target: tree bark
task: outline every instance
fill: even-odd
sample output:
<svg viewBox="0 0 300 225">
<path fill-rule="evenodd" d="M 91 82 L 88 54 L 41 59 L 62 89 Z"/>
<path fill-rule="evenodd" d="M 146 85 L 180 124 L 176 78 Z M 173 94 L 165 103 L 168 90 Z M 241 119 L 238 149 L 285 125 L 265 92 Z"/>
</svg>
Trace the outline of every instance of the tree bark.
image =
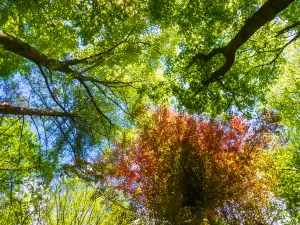
<svg viewBox="0 0 300 225">
<path fill-rule="evenodd" d="M 215 55 L 219 53 L 225 56 L 226 60 L 222 67 L 210 75 L 208 79 L 204 80 L 202 83 L 205 87 L 212 83 L 217 81 L 229 71 L 234 63 L 236 51 L 258 30 L 266 24 L 274 19 L 276 16 L 278 14 L 289 6 L 295 0 L 268 0 L 264 5 L 249 18 L 245 22 L 241 29 L 229 43 L 225 46 L 221 48 L 213 49 L 210 53 L 206 55 L 202 54 L 198 54 L 193 58 L 192 63 L 199 59 L 205 59 L 205 61 L 212 59 Z"/>
<path fill-rule="evenodd" d="M 14 115 L 18 115 L 39 116 L 43 116 L 62 117 L 71 117 L 73 113 L 65 112 L 50 110 L 44 110 L 28 108 L 21 107 L 17 107 L 6 105 L 0 105 L 0 114 Z"/>
<path fill-rule="evenodd" d="M 72 74 L 72 78 L 84 82 L 89 81 L 91 82 L 102 83 L 101 81 L 95 78 L 82 75 L 77 73 L 78 72 L 74 70 L 69 66 L 76 65 L 81 63 L 85 63 L 88 59 L 96 57 L 107 53 L 115 48 L 112 48 L 106 52 L 97 54 L 83 59 L 75 59 L 71 60 L 61 61 L 51 58 L 40 52 L 35 48 L 31 46 L 27 43 L 19 39 L 14 37 L 7 33 L 0 30 L 0 47 L 6 50 L 16 54 L 25 58 L 40 66 L 47 68 L 47 69 L 68 74 Z"/>
<path fill-rule="evenodd" d="M 63 61 L 61 61 L 51 58 L 40 52 L 35 48 L 31 46 L 27 43 L 17 38 L 16 38 L 9 34 L 0 30 L 0 46 L 6 50 L 7 50 L 25 58 L 37 64 L 47 68 L 47 69 L 70 74 L 71 73 L 76 73 L 69 66 L 68 64 Z"/>
</svg>

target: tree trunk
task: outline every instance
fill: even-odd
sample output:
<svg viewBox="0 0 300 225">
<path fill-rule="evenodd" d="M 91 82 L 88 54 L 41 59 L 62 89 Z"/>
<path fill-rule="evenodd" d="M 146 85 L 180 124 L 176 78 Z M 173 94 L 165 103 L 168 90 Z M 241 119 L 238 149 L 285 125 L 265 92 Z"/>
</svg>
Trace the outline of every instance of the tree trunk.
<svg viewBox="0 0 300 225">
<path fill-rule="evenodd" d="M 65 112 L 50 110 L 44 110 L 28 108 L 21 107 L 17 107 L 5 105 L 0 105 L 0 114 L 15 115 L 19 115 L 38 116 L 43 116 L 62 117 L 71 117 L 73 113 Z"/>
</svg>

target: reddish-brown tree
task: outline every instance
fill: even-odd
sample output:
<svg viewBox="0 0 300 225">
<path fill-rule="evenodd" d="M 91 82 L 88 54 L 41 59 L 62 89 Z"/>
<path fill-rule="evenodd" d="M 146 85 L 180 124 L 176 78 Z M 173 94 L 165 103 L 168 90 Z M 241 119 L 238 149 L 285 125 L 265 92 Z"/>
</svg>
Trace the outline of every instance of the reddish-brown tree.
<svg viewBox="0 0 300 225">
<path fill-rule="evenodd" d="M 133 142 L 120 141 L 116 143 L 117 169 L 113 176 L 116 180 L 115 185 L 131 197 L 133 203 L 139 210 L 146 209 L 157 219 L 161 219 L 176 224 L 198 224 L 206 218 L 211 221 L 217 221 L 224 213 L 226 207 L 231 207 L 243 208 L 242 204 L 257 204 L 248 200 L 252 198 L 265 199 L 270 191 L 267 185 L 269 181 L 264 178 L 267 161 L 264 157 L 264 166 L 257 165 L 261 158 L 266 156 L 263 150 L 269 147 L 268 127 L 261 122 L 251 124 L 241 117 L 232 117 L 231 121 L 223 122 L 219 119 L 209 119 L 178 113 L 164 107 L 154 113 L 151 122 L 141 128 L 138 138 Z"/>
</svg>

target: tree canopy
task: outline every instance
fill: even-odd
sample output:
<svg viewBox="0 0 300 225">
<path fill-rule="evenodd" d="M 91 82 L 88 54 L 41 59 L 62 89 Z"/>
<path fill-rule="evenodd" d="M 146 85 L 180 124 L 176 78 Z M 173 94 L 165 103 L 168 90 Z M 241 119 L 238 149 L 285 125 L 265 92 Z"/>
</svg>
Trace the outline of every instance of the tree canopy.
<svg viewBox="0 0 300 225">
<path fill-rule="evenodd" d="M 10 224 L 209 224 L 298 224 L 300 219 L 299 143 L 299 74 L 300 0 L 230 0 L 226 1 L 180 0 L 0 0 L 0 181 L 1 223 Z"/>
<path fill-rule="evenodd" d="M 260 204 L 268 198 L 267 193 L 271 190 L 264 187 L 269 182 L 276 184 L 276 177 L 268 171 L 272 168 L 271 161 L 264 149 L 269 148 L 269 136 L 270 131 L 264 123 L 251 125 L 241 118 L 235 117 L 225 123 L 217 119 L 194 118 L 187 115 L 181 115 L 171 110 L 163 108 L 153 114 L 153 123 L 149 122 L 141 131 L 139 137 L 135 142 L 126 144 L 126 139 L 117 144 L 117 157 L 116 172 L 112 175 L 121 181 L 115 186 L 131 196 L 135 205 L 142 206 L 151 211 L 158 218 L 162 217 L 162 221 L 166 220 L 173 224 L 197 224 L 207 217 L 212 221 L 212 217 L 225 216 L 224 220 L 230 220 L 231 215 L 222 215 L 228 206 L 235 208 L 236 213 L 246 209 L 248 213 L 240 222 L 247 219 L 247 224 L 263 222 L 265 218 L 254 217 L 250 218 L 252 209 L 255 216 L 256 204 Z M 268 177 L 257 177 L 257 174 L 269 174 Z M 248 197 L 260 199 L 256 202 L 252 202 Z M 264 160 L 264 166 L 259 162 Z"/>
</svg>

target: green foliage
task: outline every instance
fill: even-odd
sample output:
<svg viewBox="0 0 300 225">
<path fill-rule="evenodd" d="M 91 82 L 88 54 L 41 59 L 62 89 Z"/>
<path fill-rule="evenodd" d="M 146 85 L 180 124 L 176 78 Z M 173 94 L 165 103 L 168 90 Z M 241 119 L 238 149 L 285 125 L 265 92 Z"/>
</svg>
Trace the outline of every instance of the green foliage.
<svg viewBox="0 0 300 225">
<path fill-rule="evenodd" d="M 61 179 L 58 184 L 52 184 L 50 188 L 42 188 L 37 183 L 25 186 L 23 190 L 18 192 L 18 197 L 14 202 L 8 205 L 1 205 L 0 220 L 1 224 L 43 224 L 47 225 L 54 224 L 77 225 L 82 224 L 97 225 L 129 225 L 135 218 L 132 212 L 128 209 L 128 205 L 123 198 L 116 196 L 112 196 L 108 189 L 99 196 L 95 196 L 96 186 L 86 184 L 75 178 Z"/>
<path fill-rule="evenodd" d="M 30 215 L 30 205 L 34 206 L 34 204 L 40 200 L 42 196 L 41 189 L 48 184 L 52 180 L 54 171 L 56 166 L 54 165 L 53 158 L 48 159 L 46 155 L 40 152 L 40 147 L 37 143 L 37 139 L 30 129 L 29 124 L 22 119 L 18 119 L 6 117 L 2 117 L 0 123 L 0 159 L 1 157 L 0 166 L 0 224 L 29 224 L 32 219 Z"/>
<path fill-rule="evenodd" d="M 176 57 L 176 46 L 179 40 L 178 36 L 174 35 L 178 29 L 172 27 L 162 30 L 158 24 L 153 23 L 147 18 L 146 3 L 142 1 L 106 1 L 102 0 L 90 1 L 81 0 L 71 1 L 41 1 L 27 0 L 13 3 L 9 1 L 2 1 L 0 8 L 3 14 L 0 20 L 0 29 L 12 36 L 35 48 L 38 53 L 62 62 L 75 59 L 84 61 L 69 67 L 75 72 L 69 73 L 63 73 L 55 70 L 51 65 L 42 72 L 34 62 L 7 51 L 0 52 L 0 75 L 7 78 L 17 73 L 27 80 L 25 89 L 31 89 L 35 97 L 30 104 L 37 108 L 50 108 L 62 111 L 72 111 L 77 118 L 75 122 L 71 120 L 72 125 L 59 128 L 67 133 L 61 134 L 56 133 L 57 145 L 64 149 L 75 148 L 65 140 L 73 133 L 85 133 L 87 142 L 92 145 L 98 144 L 105 139 L 110 139 L 116 130 L 134 125 L 135 119 L 140 116 L 148 104 L 158 104 L 169 101 L 171 87 L 164 76 L 164 58 Z M 80 75 L 88 78 L 84 86 L 75 78 Z M 44 84 L 48 81 L 48 87 Z M 56 122 L 51 126 L 57 126 Z M 93 79 L 98 82 L 89 81 Z"/>
<path fill-rule="evenodd" d="M 71 225 L 82 224 L 121 225 L 129 225 L 134 220 L 133 213 L 128 208 L 128 204 L 122 199 L 112 195 L 112 193 L 107 190 L 100 196 L 95 196 L 96 186 L 86 184 L 76 179 L 66 179 L 59 182 L 55 188 L 49 194 L 49 202 L 45 201 L 39 205 L 42 207 L 42 217 L 45 224 L 62 224 Z"/>
<path fill-rule="evenodd" d="M 286 200 L 287 208 L 295 224 L 300 221 L 300 168 L 299 137 L 300 131 L 299 122 L 299 115 L 298 117 L 300 106 L 299 102 L 300 88 L 300 78 L 298 73 L 299 67 L 298 61 L 299 59 L 299 52 L 295 51 L 289 55 L 289 60 L 286 64 L 282 75 L 276 82 L 268 96 L 268 102 L 270 107 L 277 111 L 278 116 L 281 118 L 281 122 L 285 127 L 286 131 L 285 136 L 289 140 L 286 148 L 278 153 L 277 157 L 278 165 L 280 169 L 280 184 L 278 188 L 278 194 Z"/>
<path fill-rule="evenodd" d="M 286 210 L 289 214 L 291 220 L 291 224 L 298 224 L 300 220 L 300 181 L 299 183 L 300 175 L 299 153 L 298 151 L 299 143 L 292 141 L 289 146 L 275 154 L 278 173 L 279 173 L 279 184 L 277 188 L 277 194 L 280 198 L 284 199 L 286 206 Z"/>
<path fill-rule="evenodd" d="M 0 0 L 0 85 L 7 84 L 0 91 L 0 111 L 5 114 L 14 107 L 63 112 L 69 116 L 51 117 L 26 115 L 19 118 L 0 117 L 0 224 L 131 224 L 135 218 L 130 210 L 135 209 L 140 218 L 134 223 L 155 224 L 157 219 L 172 214 L 172 223 L 189 224 L 200 218 L 204 224 L 258 224 L 262 221 L 272 224 L 271 218 L 284 223 L 299 223 L 300 193 L 299 171 L 300 167 L 299 141 L 300 127 L 299 26 L 300 0 L 294 1 L 262 26 L 256 26 L 283 2 L 275 0 L 192 0 Z M 253 129 L 235 136 L 240 127 L 222 123 L 220 119 L 211 119 L 211 123 L 204 121 L 204 112 L 210 119 L 220 115 L 228 119 L 232 114 L 241 113 L 245 116 L 255 116 L 251 109 L 259 105 L 265 105 L 264 115 L 273 128 L 284 137 L 259 136 L 270 152 L 258 150 L 260 143 L 253 141 L 253 151 L 245 161 L 238 156 L 242 152 L 223 149 L 223 142 L 241 144 L 240 140 L 246 141 L 239 148 L 246 149 L 247 141 L 259 125 L 250 120 L 249 125 Z M 196 113 L 191 116 L 175 115 L 161 127 L 150 119 L 149 109 L 164 105 L 177 105 L 183 112 Z M 102 187 L 104 180 L 116 186 L 131 183 L 131 187 L 143 201 L 131 201 L 137 207 L 132 207 L 118 194 L 112 199 L 104 197 L 94 198 L 94 192 L 106 195 L 116 195 L 115 190 Z M 119 160 L 136 159 L 136 151 L 143 154 L 145 160 L 140 167 L 153 166 L 154 181 L 161 177 L 163 185 L 158 189 L 148 182 L 149 174 L 133 170 L 129 161 L 120 169 Z M 142 144 L 141 150 L 132 145 L 125 153 L 112 144 L 122 132 L 125 141 L 137 138 Z M 87 184 L 76 180 L 66 180 L 60 176 L 64 170 L 71 169 L 78 176 L 90 175 Z M 196 195 L 202 191 L 210 200 L 200 198 L 193 202 L 198 207 L 181 207 L 186 196 Z M 103 178 L 105 172 L 114 173 L 119 170 L 125 176 Z M 204 190 L 199 191 L 200 176 L 207 180 Z M 204 141 L 191 138 L 190 133 L 207 137 Z M 211 145 L 215 146 L 216 152 L 202 156 Z M 144 183 L 139 187 L 135 171 L 144 178 Z M 227 62 L 232 60 L 227 71 L 217 74 Z M 227 185 L 231 171 L 236 175 L 235 181 Z M 54 176 L 58 178 L 58 185 L 49 187 Z M 259 11 L 269 7 L 269 11 L 259 18 Z M 183 176 L 184 167 L 190 174 L 190 180 Z M 132 191 L 129 186 L 123 185 L 124 193 Z M 137 132 L 136 127 L 143 127 L 141 138 Z M 209 128 L 200 130 L 196 127 L 206 124 Z M 242 165 L 242 169 L 237 172 L 232 167 Z M 97 176 L 92 177 L 95 168 L 99 170 Z M 146 221 L 152 212 L 154 220 Z M 185 190 L 189 185 L 197 191 Z M 98 186 L 88 185 L 95 180 Z M 279 130 L 276 122 L 284 125 Z M 227 187 L 217 190 L 222 183 Z M 188 141 L 183 144 L 182 136 Z M 99 155 L 99 162 L 93 162 Z M 20 84 L 12 85 L 17 80 Z M 145 216 L 139 215 L 144 210 Z M 180 128 L 176 130 L 171 124 Z"/>
<path fill-rule="evenodd" d="M 23 183 L 23 179 L 33 178 L 38 179 L 43 179 L 46 184 L 48 182 L 52 180 L 54 166 L 51 162 L 52 159 L 48 160 L 44 154 L 40 152 L 40 147 L 37 143 L 37 139 L 30 130 L 28 123 L 21 119 L 2 117 L 0 122 L 0 148 L 1 150 L 0 155 L 1 159 L 0 166 L 0 175 L 1 179 L 0 188 L 0 192 L 9 195 L 13 190 L 18 190 L 19 186 Z"/>
<path fill-rule="evenodd" d="M 161 10 L 157 11 L 157 13 L 169 10 L 172 12 L 153 16 L 158 17 L 164 22 L 173 26 L 178 25 L 183 37 L 181 41 L 179 58 L 177 57 L 171 61 L 170 70 L 168 74 L 174 82 L 173 83 L 174 94 L 179 98 L 180 104 L 190 110 L 198 113 L 207 112 L 215 114 L 219 114 L 234 107 L 240 110 L 245 110 L 254 105 L 259 101 L 265 101 L 265 94 L 268 90 L 270 84 L 278 77 L 287 57 L 281 51 L 288 52 L 291 50 L 285 50 L 285 44 L 287 44 L 287 36 L 283 35 L 277 35 L 279 31 L 286 26 L 287 15 L 295 15 L 293 8 L 297 7 L 297 3 L 292 4 L 287 10 L 277 16 L 276 21 L 267 24 L 260 29 L 245 43 L 235 53 L 235 57 L 234 64 L 227 73 L 221 75 L 218 80 L 206 85 L 206 81 L 213 72 L 217 71 L 224 62 L 219 53 L 211 58 L 204 58 L 212 51 L 225 46 L 229 43 L 245 23 L 244 22 L 266 1 L 240 1 L 182 1 L 174 3 L 171 1 L 163 1 Z M 153 5 L 158 4 L 157 1 L 152 1 Z M 295 19 L 291 19 L 291 25 Z"/>
<path fill-rule="evenodd" d="M 272 87 L 271 91 L 268 94 L 268 102 L 271 108 L 275 109 L 278 113 L 282 120 L 282 123 L 288 127 L 292 130 L 298 132 L 300 131 L 299 122 L 299 116 L 298 116 L 300 105 L 300 77 L 298 72 L 299 68 L 299 59 L 300 55 L 298 51 L 292 51 L 291 47 L 291 52 L 287 55 L 289 59 L 285 64 L 284 70 L 282 72 L 280 77 L 277 81 Z"/>
</svg>

